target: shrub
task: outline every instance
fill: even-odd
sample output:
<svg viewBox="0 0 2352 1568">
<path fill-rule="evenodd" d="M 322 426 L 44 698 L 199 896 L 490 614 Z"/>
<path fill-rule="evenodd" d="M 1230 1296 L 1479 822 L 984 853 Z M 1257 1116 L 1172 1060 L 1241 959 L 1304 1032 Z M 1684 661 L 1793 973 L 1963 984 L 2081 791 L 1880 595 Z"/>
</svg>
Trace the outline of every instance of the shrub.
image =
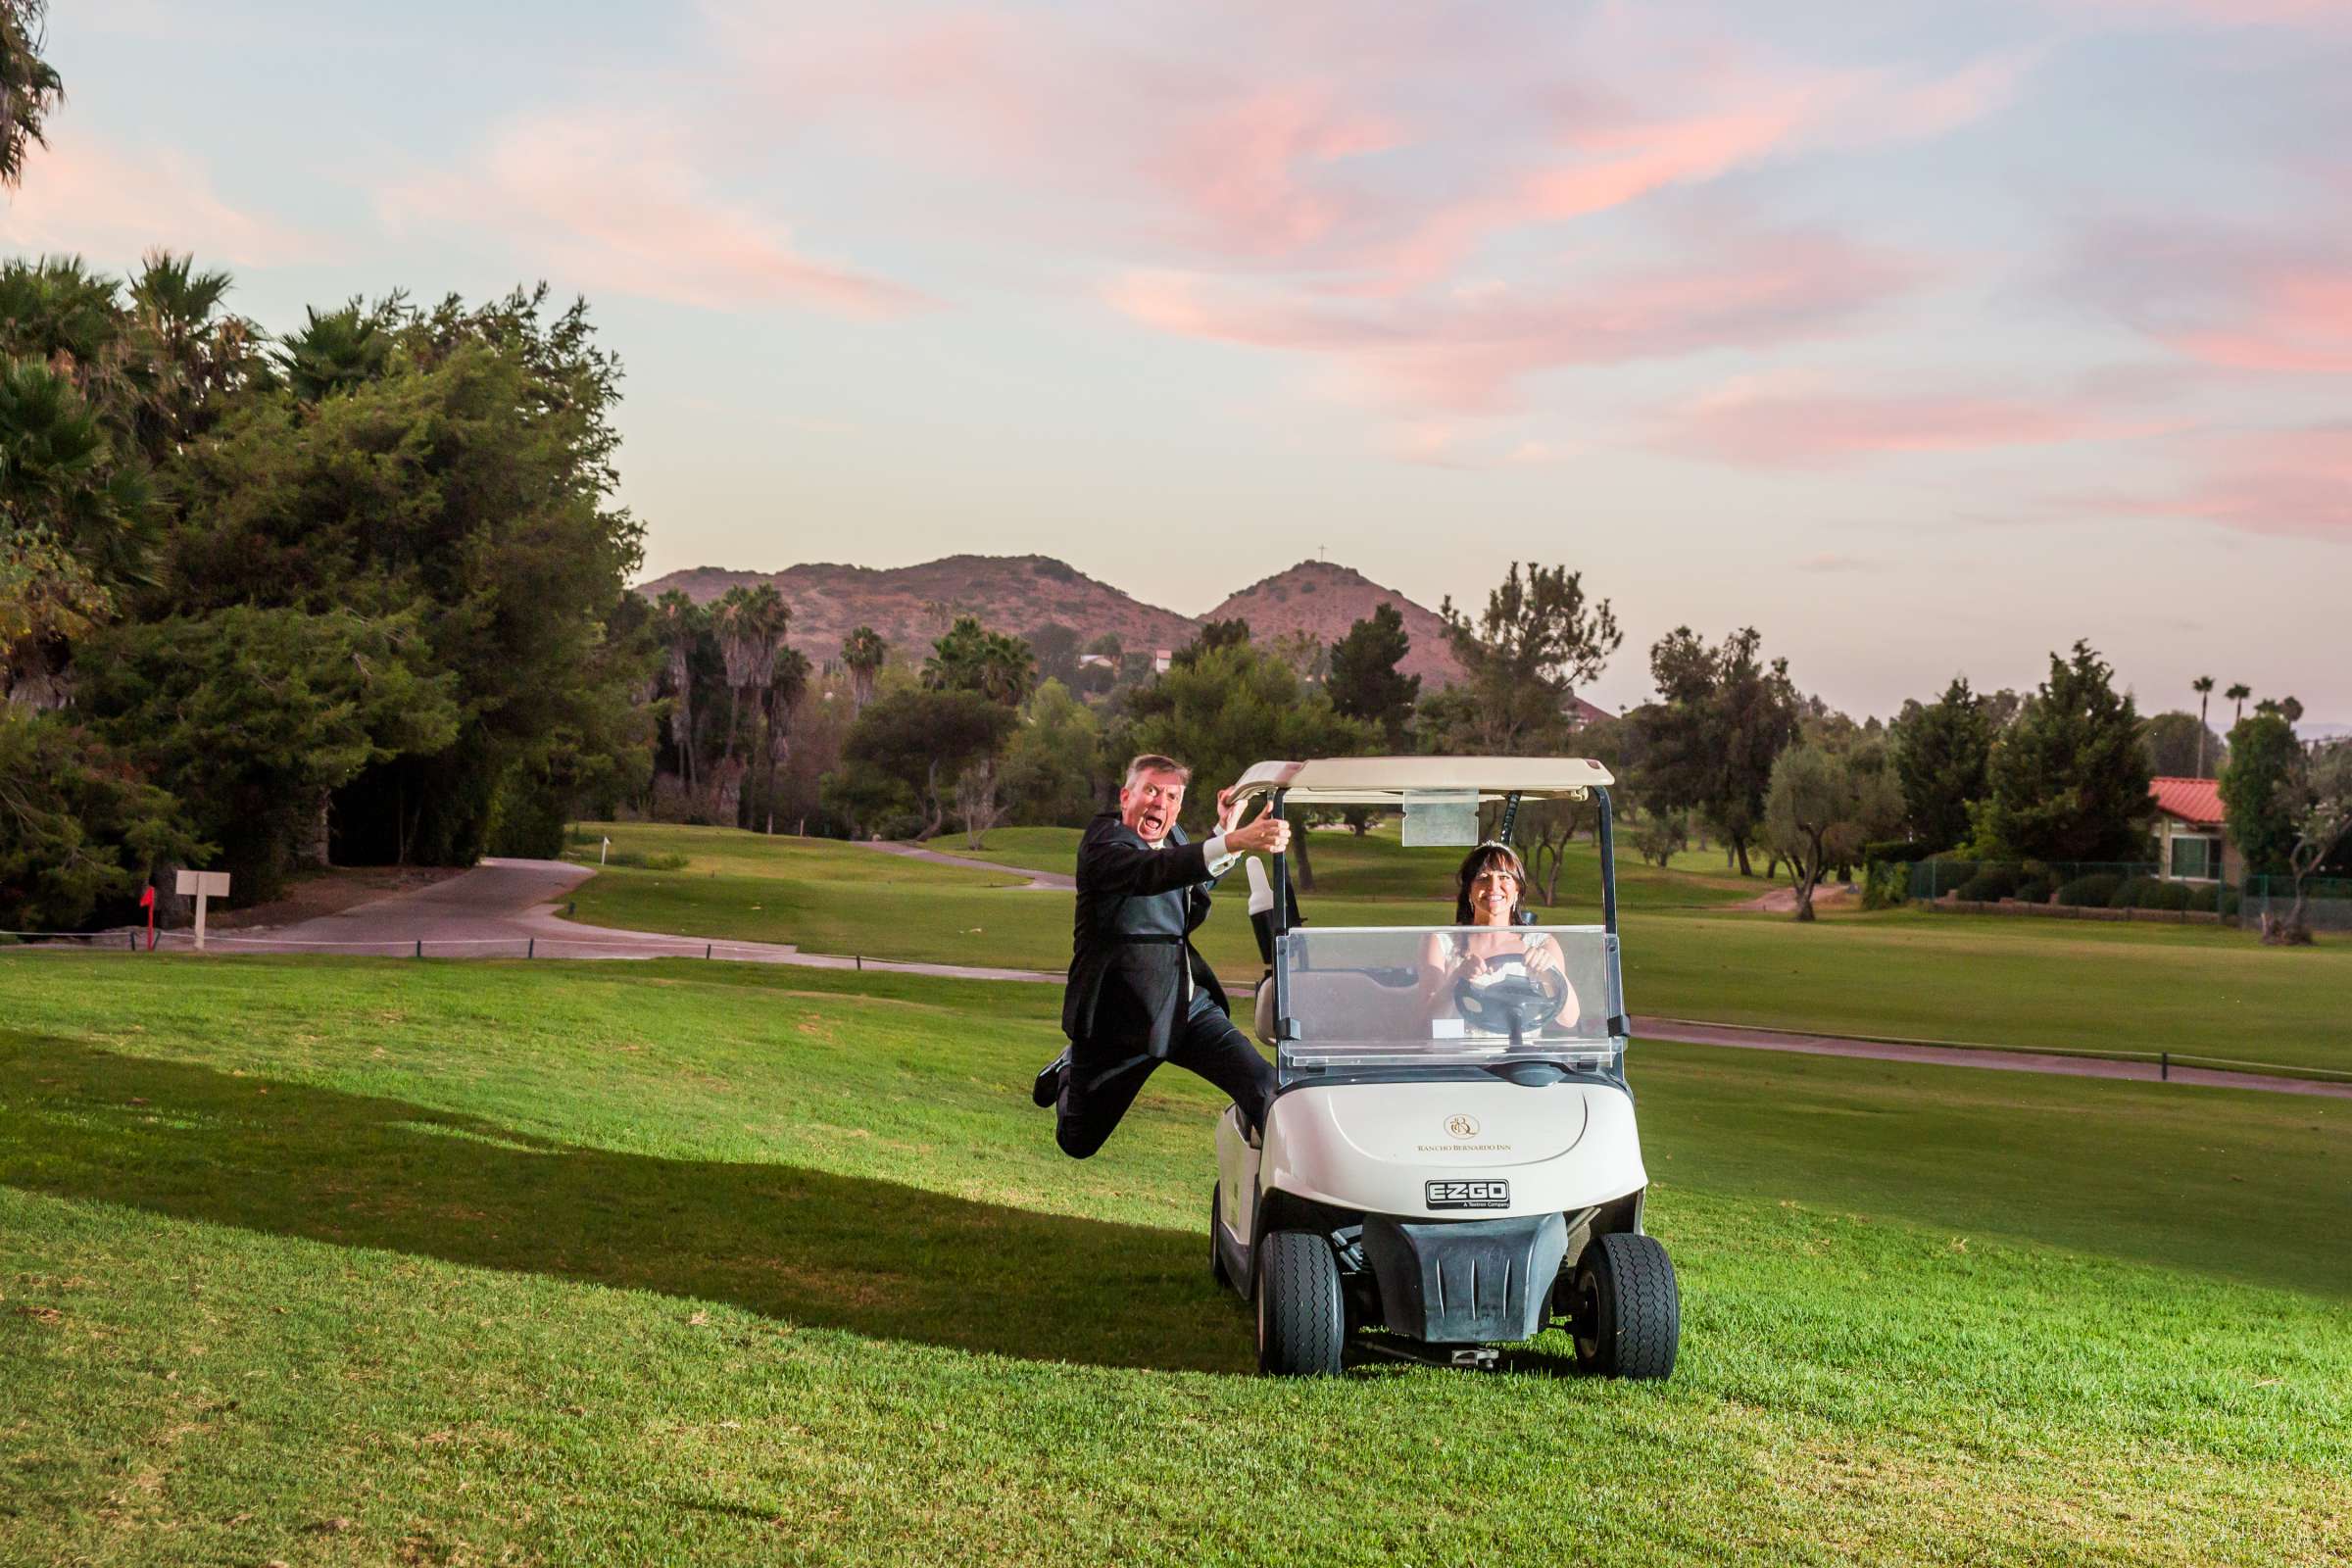
<svg viewBox="0 0 2352 1568">
<path fill-rule="evenodd" d="M 2218 912 L 2220 908 L 2220 887 L 2208 885 L 2188 889 L 2185 907 L 2191 911 L 2204 912 Z"/>
<path fill-rule="evenodd" d="M 1904 840 L 1868 842 L 1862 846 L 1861 858 L 1865 866 L 1884 864 L 1905 864 L 1931 858 L 1936 852 L 1925 843 Z"/>
<path fill-rule="evenodd" d="M 2059 887 L 2053 902 L 2061 906 L 2074 907 L 2109 907 L 2123 881 L 2117 874 L 2101 872 L 2076 878 Z"/>
<path fill-rule="evenodd" d="M 2186 884 L 2175 881 L 2158 881 L 2153 886 L 2142 889 L 2137 905 L 2141 908 L 2171 911 L 2181 911 L 2189 907 L 2190 890 Z"/>
<path fill-rule="evenodd" d="M 2122 881 L 2109 900 L 2110 907 L 2130 908 L 2142 906 L 2144 901 L 2159 884 L 2156 878 L 2136 874 Z"/>
<path fill-rule="evenodd" d="M 1865 865 L 1862 892 L 1862 907 L 1872 910 L 1900 906 L 1907 902 L 1910 871 L 1909 863 L 1902 861 L 1882 861 Z"/>
<path fill-rule="evenodd" d="M 2021 902 L 2038 905 L 2047 905 L 2055 887 L 2053 879 L 2047 874 L 2036 874 L 2022 878 L 2009 896 Z"/>
<path fill-rule="evenodd" d="M 2014 867 L 1995 863 L 1980 869 L 1958 888 L 1956 897 L 1965 902 L 1992 902 L 2012 895 L 2020 879 L 2018 870 Z"/>
</svg>

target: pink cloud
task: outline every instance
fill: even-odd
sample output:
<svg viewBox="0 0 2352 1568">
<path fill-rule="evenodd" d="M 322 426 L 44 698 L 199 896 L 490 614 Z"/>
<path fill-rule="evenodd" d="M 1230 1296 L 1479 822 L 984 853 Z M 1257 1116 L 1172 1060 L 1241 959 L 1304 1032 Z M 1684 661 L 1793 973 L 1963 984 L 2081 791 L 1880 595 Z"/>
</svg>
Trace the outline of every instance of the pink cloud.
<svg viewBox="0 0 2352 1568">
<path fill-rule="evenodd" d="M 473 172 L 434 174 L 381 191 L 378 206 L 388 222 L 481 228 L 503 239 L 530 264 L 557 270 L 567 287 L 604 289 L 715 309 L 793 304 L 864 318 L 900 315 L 924 303 L 915 291 L 842 264 L 810 257 L 798 249 L 790 228 L 754 208 L 716 197 L 675 129 L 663 122 L 585 113 L 542 115 L 513 122 L 491 140 Z"/>
<path fill-rule="evenodd" d="M 2308 538 L 2352 545 L 2352 424 L 2339 424 L 2217 435 L 2206 442 L 2202 469 L 2182 485 L 2169 492 L 2122 492 L 2077 498 L 2080 505 L 2119 514 L 2200 519 L 2228 529 L 2267 536 Z"/>
<path fill-rule="evenodd" d="M 161 146 L 121 153 L 61 128 L 52 131 L 48 150 L 34 149 L 22 188 L 7 198 L 6 243 L 22 250 L 84 253 L 103 263 L 124 264 L 153 246 L 196 254 L 200 260 L 265 268 L 317 259 L 329 251 L 323 240 L 265 215 L 239 208 L 217 193 L 204 163 L 174 147 Z"/>
<path fill-rule="evenodd" d="M 2122 423 L 2093 409 L 1993 396 L 1867 394 L 1749 379 L 1731 383 L 1693 400 L 1670 414 L 1657 439 L 1666 448 L 1750 466 L 1818 467 L 1893 454 L 1965 452 L 2146 435 L 2158 426 Z"/>
<path fill-rule="evenodd" d="M 2352 423 L 2252 434 L 2234 439 L 2216 470 L 2181 497 L 2178 510 L 2229 527 L 2261 534 L 2311 537 L 2352 544 Z"/>
<path fill-rule="evenodd" d="M 1459 10 L 1203 6 L 1159 18 L 1133 12 L 1115 28 L 1085 9 L 1005 15 L 968 7 L 880 25 L 860 12 L 781 37 L 750 0 L 713 0 L 708 11 L 725 47 L 783 113 L 856 122 L 894 160 L 919 150 L 1020 194 L 988 210 L 994 223 L 1067 223 L 1062 240 L 1139 268 L 1296 275 L 1321 292 L 1399 293 L 1441 281 L 1491 237 L 1619 210 L 1661 191 L 1703 185 L 1788 151 L 1858 146 L 1942 132 L 2000 108 L 2034 60 L 2027 54 L 1986 57 L 1946 72 L 1827 69 L 1783 61 L 1718 36 L 1693 49 L 1682 25 L 1622 7 L 1534 26 Z M 1250 38 L 1247 51 L 1201 47 L 1228 30 Z"/>
<path fill-rule="evenodd" d="M 1329 360 L 1400 403 L 1457 414 L 1495 413 L 1514 406 L 1518 382 L 1544 370 L 1671 357 L 1727 346 L 1765 347 L 1830 333 L 1918 280 L 1918 264 L 1827 234 L 1719 230 L 1703 263 L 1674 262 L 1565 286 L 1525 290 L 1499 285 L 1438 297 L 1338 301 L 1277 289 L 1250 289 L 1191 273 L 1132 272 L 1106 290 L 1106 302 L 1135 320 L 1172 334 L 1301 353 Z"/>
<path fill-rule="evenodd" d="M 2352 227 L 2344 226 L 2339 210 L 2328 206 L 2321 222 L 2289 221 L 2268 234 L 2199 225 L 2111 222 L 2094 226 L 2079 246 L 2070 283 L 2071 291 L 2115 311 L 2128 322 L 2175 351 L 2218 369 L 2301 373 L 2352 373 Z"/>
<path fill-rule="evenodd" d="M 2195 358 L 2220 367 L 2251 370 L 2352 372 L 2352 265 L 2340 270 L 2287 266 L 2247 278 L 2243 297 L 2212 326 L 2180 329 L 2166 334 L 2167 342 Z"/>
</svg>

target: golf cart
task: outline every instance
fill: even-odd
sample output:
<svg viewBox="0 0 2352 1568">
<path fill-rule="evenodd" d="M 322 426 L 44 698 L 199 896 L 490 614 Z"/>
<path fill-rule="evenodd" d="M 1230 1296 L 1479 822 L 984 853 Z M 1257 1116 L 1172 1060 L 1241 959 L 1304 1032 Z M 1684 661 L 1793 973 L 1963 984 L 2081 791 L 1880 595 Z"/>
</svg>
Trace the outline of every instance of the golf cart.
<svg viewBox="0 0 2352 1568">
<path fill-rule="evenodd" d="M 1254 1305 L 1260 1370 L 1277 1375 L 1336 1375 L 1354 1331 L 1361 1350 L 1438 1364 L 1494 1365 L 1496 1342 L 1526 1341 L 1566 1318 L 1581 1371 L 1657 1379 L 1672 1373 L 1680 1334 L 1677 1281 L 1664 1249 L 1641 1230 L 1646 1181 L 1623 1061 L 1628 1030 L 1622 992 L 1606 768 L 1578 759 L 1412 757 L 1260 762 L 1242 776 L 1236 795 L 1265 798 L 1277 817 L 1306 807 L 1371 806 L 1402 810 L 1405 845 L 1475 845 L 1481 804 L 1498 804 L 1504 842 L 1522 802 L 1570 799 L 1596 807 L 1601 871 L 1600 924 L 1456 928 L 1447 917 L 1421 927 L 1308 927 L 1298 918 L 1282 855 L 1268 882 L 1252 859 L 1252 906 L 1269 970 L 1256 995 L 1256 1033 L 1277 1054 L 1279 1088 L 1255 1140 L 1231 1108 L 1215 1127 L 1219 1178 L 1212 1201 L 1212 1271 Z M 1451 890 L 1431 885 L 1433 914 Z M 1485 951 L 1477 962 L 1444 960 Z"/>
</svg>

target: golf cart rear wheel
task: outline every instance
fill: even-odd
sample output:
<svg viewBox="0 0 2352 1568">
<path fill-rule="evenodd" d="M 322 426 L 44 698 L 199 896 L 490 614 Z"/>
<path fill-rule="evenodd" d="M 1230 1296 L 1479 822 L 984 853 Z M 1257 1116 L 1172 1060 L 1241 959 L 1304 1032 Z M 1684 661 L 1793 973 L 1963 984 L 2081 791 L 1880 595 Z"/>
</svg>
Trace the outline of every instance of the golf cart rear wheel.
<svg viewBox="0 0 2352 1568">
<path fill-rule="evenodd" d="M 1679 1343 L 1679 1292 L 1672 1264 L 1664 1249 L 1653 1238 L 1624 1232 L 1599 1236 L 1585 1249 L 1572 1279 L 1573 1332 L 1578 1366 L 1582 1371 L 1602 1376 L 1665 1380 L 1674 1369 Z"/>
<path fill-rule="evenodd" d="M 1278 1376 L 1337 1376 L 1342 1368 L 1342 1352 L 1346 1335 L 1344 1298 L 1338 1267 L 1329 1242 L 1317 1233 L 1300 1231 L 1275 1231 L 1262 1239 L 1255 1261 L 1256 1332 L 1260 1372 Z"/>
<path fill-rule="evenodd" d="M 1218 1287 L 1231 1287 L 1232 1281 L 1222 1253 L 1220 1231 L 1221 1223 L 1221 1184 L 1212 1186 L 1211 1213 L 1208 1233 L 1211 1276 Z"/>
</svg>

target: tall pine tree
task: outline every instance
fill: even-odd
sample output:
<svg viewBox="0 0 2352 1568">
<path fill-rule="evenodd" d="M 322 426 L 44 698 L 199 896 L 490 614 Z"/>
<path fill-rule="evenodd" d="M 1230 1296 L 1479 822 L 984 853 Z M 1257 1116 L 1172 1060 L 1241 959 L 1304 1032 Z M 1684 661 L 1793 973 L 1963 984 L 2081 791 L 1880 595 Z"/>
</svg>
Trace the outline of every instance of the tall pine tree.
<svg viewBox="0 0 2352 1568">
<path fill-rule="evenodd" d="M 1981 838 L 2003 857 L 2076 862 L 2140 860 L 2149 853 L 2147 826 L 2155 808 L 2148 792 L 2152 769 L 2132 697 L 2113 688 L 2112 670 L 2084 641 L 2077 641 L 2070 659 L 2052 653 L 2050 674 L 1992 754 L 1988 793 L 1980 814 Z"/>
</svg>

